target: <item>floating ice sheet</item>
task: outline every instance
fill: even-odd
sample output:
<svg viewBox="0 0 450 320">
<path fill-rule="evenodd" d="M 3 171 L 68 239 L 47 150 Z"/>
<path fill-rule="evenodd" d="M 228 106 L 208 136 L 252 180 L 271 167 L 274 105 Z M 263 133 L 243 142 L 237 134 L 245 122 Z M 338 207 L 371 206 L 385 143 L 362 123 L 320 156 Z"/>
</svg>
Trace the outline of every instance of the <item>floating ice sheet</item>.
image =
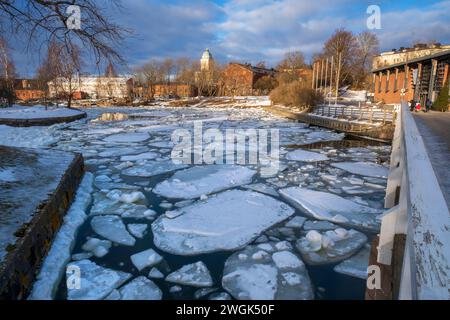
<svg viewBox="0 0 450 320">
<path fill-rule="evenodd" d="M 319 220 L 323 220 L 356 228 L 374 231 L 379 230 L 379 223 L 376 218 L 381 211 L 357 204 L 351 201 L 330 193 L 321 192 L 297 187 L 291 187 L 279 191 L 283 198 L 293 205 L 307 214 Z"/>
<path fill-rule="evenodd" d="M 252 179 L 256 172 L 245 167 L 232 165 L 211 165 L 207 166 L 199 166 L 176 172 L 171 179 L 162 182 L 153 189 L 154 193 L 168 198 L 187 199 L 193 199 L 208 194 L 251 183 Z"/>
<path fill-rule="evenodd" d="M 213 281 L 210 274 L 209 270 L 203 262 L 198 262 L 184 266 L 180 269 L 170 274 L 166 277 L 166 281 L 177 284 L 190 286 L 197 287 L 209 287 L 213 285 Z"/>
<path fill-rule="evenodd" d="M 331 163 L 332 166 L 349 172 L 355 174 L 368 177 L 381 178 L 387 178 L 389 173 L 388 168 L 371 162 L 342 162 L 340 163 Z"/>
<path fill-rule="evenodd" d="M 223 287 L 235 298 L 241 300 L 305 300 L 314 298 L 312 287 L 306 267 L 299 257 L 291 251 L 284 250 L 273 253 L 264 250 L 259 246 L 249 246 L 245 250 L 235 253 L 226 261 L 222 283 Z"/>
<path fill-rule="evenodd" d="M 101 300 L 108 296 L 114 289 L 116 289 L 130 278 L 130 274 L 119 271 L 117 271 L 102 267 L 88 260 L 81 260 L 83 261 L 73 262 L 68 265 L 69 270 L 79 270 L 81 275 L 81 282 L 79 288 L 72 289 L 68 289 L 68 300 Z"/>
<path fill-rule="evenodd" d="M 287 205 L 268 196 L 250 191 L 230 190 L 209 198 L 206 202 L 200 201 L 192 205 L 179 209 L 180 216 L 175 214 L 175 218 L 171 219 L 163 215 L 152 224 L 155 245 L 162 250 L 171 253 L 181 255 L 194 255 L 218 251 L 227 251 L 239 249 L 256 239 L 260 234 L 272 226 L 285 220 L 293 214 L 294 210 Z"/>
</svg>

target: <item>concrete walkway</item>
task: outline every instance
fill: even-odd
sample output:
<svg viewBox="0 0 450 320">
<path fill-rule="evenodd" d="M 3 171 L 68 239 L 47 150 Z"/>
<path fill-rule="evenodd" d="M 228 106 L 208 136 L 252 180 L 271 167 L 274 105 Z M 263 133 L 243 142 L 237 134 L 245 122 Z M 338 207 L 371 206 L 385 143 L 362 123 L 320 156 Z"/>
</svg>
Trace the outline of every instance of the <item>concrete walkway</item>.
<svg viewBox="0 0 450 320">
<path fill-rule="evenodd" d="M 419 130 L 422 136 L 435 172 L 448 206 L 450 209 L 450 113 L 431 112 L 425 113 L 414 113 L 414 117 L 416 121 Z M 434 192 L 431 189 L 430 192 Z"/>
</svg>

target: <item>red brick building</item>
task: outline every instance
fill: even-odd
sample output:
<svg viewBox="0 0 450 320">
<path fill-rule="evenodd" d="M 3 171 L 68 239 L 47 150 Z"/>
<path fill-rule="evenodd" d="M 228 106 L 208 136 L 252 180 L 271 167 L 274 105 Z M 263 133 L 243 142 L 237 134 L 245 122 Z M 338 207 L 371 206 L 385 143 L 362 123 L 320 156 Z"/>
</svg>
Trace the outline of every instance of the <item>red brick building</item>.
<svg viewBox="0 0 450 320">
<path fill-rule="evenodd" d="M 414 100 L 424 104 L 428 98 L 434 103 L 442 89 L 449 90 L 443 86 L 449 78 L 450 53 L 450 49 L 434 50 L 424 51 L 429 48 L 423 48 L 419 50 L 415 49 L 405 49 L 398 52 L 381 55 L 375 58 L 373 71 L 373 88 L 375 101 L 383 101 L 389 104 L 397 104 L 401 102 L 403 96 L 406 101 Z"/>
<path fill-rule="evenodd" d="M 174 97 L 191 97 L 196 96 L 196 88 L 192 85 L 180 83 L 168 83 L 164 84 L 157 84 L 153 85 L 154 97 L 165 97 L 169 96 Z"/>
<path fill-rule="evenodd" d="M 255 83 L 261 78 L 265 76 L 275 76 L 276 72 L 274 69 L 270 69 L 255 67 L 249 64 L 231 63 L 224 69 L 223 75 L 223 94 L 226 96 L 240 96 L 255 95 Z"/>
<path fill-rule="evenodd" d="M 41 89 L 37 80 L 27 79 L 17 79 L 15 82 L 15 94 L 17 99 L 22 101 L 37 100 L 45 98 L 45 90 Z"/>
</svg>

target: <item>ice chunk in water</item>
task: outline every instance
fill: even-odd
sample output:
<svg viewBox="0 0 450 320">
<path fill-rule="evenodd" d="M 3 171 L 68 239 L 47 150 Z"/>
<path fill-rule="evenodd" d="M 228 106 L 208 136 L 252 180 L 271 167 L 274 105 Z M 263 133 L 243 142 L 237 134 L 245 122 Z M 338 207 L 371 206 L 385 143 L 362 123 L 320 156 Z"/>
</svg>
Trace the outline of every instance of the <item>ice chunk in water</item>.
<svg viewBox="0 0 450 320">
<path fill-rule="evenodd" d="M 121 300 L 162 300 L 162 293 L 160 289 L 150 280 L 145 277 L 141 276 L 141 277 L 136 278 L 126 285 L 120 289 Z"/>
<path fill-rule="evenodd" d="M 149 278 L 159 279 L 163 279 L 164 278 L 164 274 L 159 270 L 156 268 L 152 268 L 148 275 Z"/>
<path fill-rule="evenodd" d="M 347 259 L 360 249 L 367 242 L 367 238 L 363 233 L 353 230 L 348 230 L 348 232 L 327 231 L 322 233 L 311 231 L 307 236 L 302 238 L 297 241 L 296 245 L 306 263 L 310 265 L 323 265 L 336 263 Z"/>
<path fill-rule="evenodd" d="M 300 229 L 304 224 L 306 220 L 306 218 L 298 216 L 297 216 L 293 218 L 285 224 L 286 227 Z"/>
<path fill-rule="evenodd" d="M 188 167 L 188 165 L 182 164 L 176 164 L 171 161 L 163 161 L 161 162 L 151 162 L 141 165 L 137 165 L 133 167 L 123 170 L 122 174 L 126 176 L 139 177 L 150 177 L 159 175 L 186 168 Z"/>
<path fill-rule="evenodd" d="M 86 251 L 93 253 L 96 257 L 101 258 L 108 254 L 109 250 L 110 249 L 112 244 L 111 241 L 106 240 L 102 240 L 95 238 L 90 238 L 82 247 L 83 250 Z"/>
<path fill-rule="evenodd" d="M 294 206 L 313 217 L 320 220 L 324 220 L 339 224 L 341 224 L 355 228 L 364 230 L 379 231 L 379 223 L 376 215 L 381 213 L 381 211 L 357 204 L 351 201 L 330 193 L 321 192 L 295 187 L 291 187 L 279 191 L 283 198 Z"/>
<path fill-rule="evenodd" d="M 367 274 L 370 252 L 370 245 L 366 244 L 362 250 L 358 253 L 352 257 L 342 262 L 338 265 L 334 267 L 334 271 L 343 274 L 350 276 L 359 278 L 365 280 L 367 279 L 368 273 Z"/>
<path fill-rule="evenodd" d="M 317 162 L 326 161 L 330 159 L 326 156 L 322 154 L 314 152 L 307 151 L 299 149 L 294 151 L 290 152 L 286 155 L 286 159 L 291 161 L 312 162 Z"/>
<path fill-rule="evenodd" d="M 115 157 L 127 155 L 133 155 L 142 153 L 148 151 L 148 149 L 144 147 L 123 147 L 121 148 L 111 148 L 106 150 L 99 153 L 98 156 L 104 158 Z"/>
<path fill-rule="evenodd" d="M 150 137 L 148 133 L 120 133 L 122 134 L 117 134 L 109 136 L 103 139 L 106 142 L 120 142 L 118 143 L 125 142 L 125 143 L 142 142 L 148 140 Z"/>
<path fill-rule="evenodd" d="M 262 183 L 257 183 L 255 184 L 254 184 L 243 186 L 243 188 L 255 191 L 272 196 L 277 197 L 279 196 L 278 192 L 272 187 Z"/>
<path fill-rule="evenodd" d="M 190 286 L 197 287 L 209 287 L 213 285 L 213 281 L 211 277 L 210 273 L 206 266 L 203 262 L 195 262 L 197 263 L 187 265 L 176 271 L 170 274 L 166 277 L 166 281 L 177 284 Z"/>
<path fill-rule="evenodd" d="M 349 172 L 355 174 L 368 177 L 383 178 L 388 178 L 389 171 L 386 167 L 370 162 L 342 162 L 340 163 L 335 163 L 331 164 L 332 166 Z"/>
<path fill-rule="evenodd" d="M 156 252 L 152 249 L 148 249 L 148 250 L 132 255 L 131 258 L 133 265 L 140 271 L 141 271 L 146 268 L 149 267 L 153 266 L 161 262 L 163 258 Z"/>
<path fill-rule="evenodd" d="M 222 300 L 220 301 L 232 300 L 231 296 L 227 293 L 224 292 L 220 293 L 216 293 L 212 294 L 209 298 L 209 300 Z"/>
<path fill-rule="evenodd" d="M 81 282 L 79 289 L 68 289 L 68 300 L 101 300 L 108 296 L 113 290 L 117 288 L 129 279 L 131 276 L 130 274 L 101 267 L 88 260 L 83 260 L 81 261 L 73 262 L 68 265 L 68 270 L 78 270 L 82 273 Z"/>
<path fill-rule="evenodd" d="M 222 283 L 223 287 L 227 291 L 235 298 L 241 300 L 296 300 L 313 299 L 314 295 L 308 273 L 303 263 L 295 254 L 290 251 L 277 252 L 272 255 L 268 253 L 263 257 L 257 260 L 251 259 L 242 260 L 238 256 L 243 255 L 251 257 L 262 249 L 258 247 L 252 246 L 248 246 L 245 250 L 235 253 L 226 261 Z M 291 278 L 296 278 L 297 281 L 286 281 L 286 273 L 291 273 Z"/>
<path fill-rule="evenodd" d="M 318 231 L 324 231 L 337 229 L 339 227 L 335 224 L 331 223 L 327 221 L 313 221 L 310 220 L 306 221 L 303 227 L 304 230 L 307 231 L 315 230 Z"/>
<path fill-rule="evenodd" d="M 232 165 L 210 165 L 206 166 L 199 166 L 176 172 L 171 179 L 159 183 L 153 190 L 154 193 L 169 198 L 188 199 L 199 198 L 200 196 L 216 192 L 250 183 L 256 172 L 245 167 Z"/>
<path fill-rule="evenodd" d="M 111 241 L 122 245 L 129 246 L 134 246 L 136 240 L 127 231 L 125 226 L 120 217 L 116 216 L 109 215 L 107 216 L 96 216 L 92 219 L 91 224 L 92 229 L 99 235 Z"/>
<path fill-rule="evenodd" d="M 148 225 L 146 224 L 129 224 L 127 227 L 129 232 L 135 237 L 139 239 L 143 238 L 148 227 Z"/>
<path fill-rule="evenodd" d="M 285 220 L 294 213 L 294 209 L 283 203 L 265 195 L 250 191 L 230 190 L 209 198 L 206 202 L 201 201 L 189 206 L 179 209 L 182 214 L 171 219 L 163 215 L 152 224 L 155 245 L 163 251 L 179 255 L 194 255 L 219 251 L 227 251 L 239 249 L 253 241 L 263 232 L 272 226 Z"/>
<path fill-rule="evenodd" d="M 144 153 L 136 155 L 132 155 L 122 156 L 120 160 L 120 161 L 125 162 L 131 161 L 146 160 L 152 160 L 159 157 L 159 154 L 154 152 L 148 152 Z"/>
<path fill-rule="evenodd" d="M 146 199 L 144 194 L 141 192 L 137 191 L 129 193 L 126 193 L 119 190 L 111 190 L 107 195 L 108 199 L 120 201 L 126 203 L 135 203 Z"/>
</svg>

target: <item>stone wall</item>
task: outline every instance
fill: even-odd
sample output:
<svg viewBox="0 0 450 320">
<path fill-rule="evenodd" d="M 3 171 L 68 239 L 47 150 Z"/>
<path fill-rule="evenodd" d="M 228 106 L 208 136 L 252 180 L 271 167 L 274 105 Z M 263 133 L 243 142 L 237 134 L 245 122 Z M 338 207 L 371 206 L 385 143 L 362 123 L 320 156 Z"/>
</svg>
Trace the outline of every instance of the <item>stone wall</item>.
<svg viewBox="0 0 450 320">
<path fill-rule="evenodd" d="M 42 203 L 37 209 L 30 223 L 26 225 L 23 230 L 19 230 L 17 235 L 18 239 L 13 250 L 9 252 L 7 256 L 0 266 L 0 299 L 7 300 L 17 300 L 26 299 L 30 291 L 42 261 L 47 254 L 50 248 L 55 235 L 63 223 L 63 219 L 74 198 L 84 172 L 84 163 L 82 155 L 77 154 L 65 173 L 54 193 L 49 196 L 48 200 Z"/>
</svg>

